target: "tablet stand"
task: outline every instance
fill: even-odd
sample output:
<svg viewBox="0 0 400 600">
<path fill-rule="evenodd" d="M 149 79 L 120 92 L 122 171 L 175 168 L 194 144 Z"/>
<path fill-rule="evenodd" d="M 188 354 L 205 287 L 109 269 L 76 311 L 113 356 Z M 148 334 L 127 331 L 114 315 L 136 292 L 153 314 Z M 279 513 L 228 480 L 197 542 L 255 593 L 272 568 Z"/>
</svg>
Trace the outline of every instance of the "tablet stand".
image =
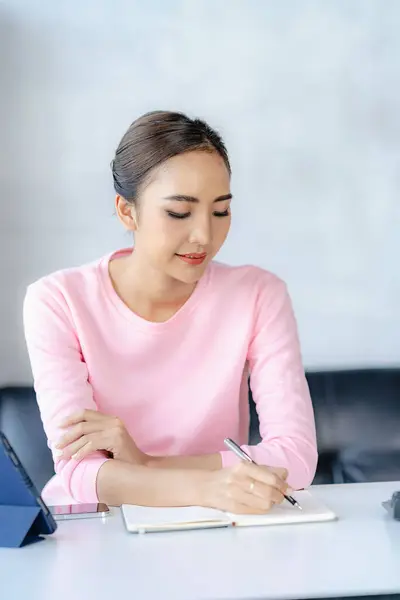
<svg viewBox="0 0 400 600">
<path fill-rule="evenodd" d="M 34 542 L 40 541 L 45 538 L 40 537 L 42 530 L 42 524 L 40 516 L 41 508 L 33 506 L 22 506 L 0 505 L 0 547 L 16 548 L 21 547 Z"/>
</svg>

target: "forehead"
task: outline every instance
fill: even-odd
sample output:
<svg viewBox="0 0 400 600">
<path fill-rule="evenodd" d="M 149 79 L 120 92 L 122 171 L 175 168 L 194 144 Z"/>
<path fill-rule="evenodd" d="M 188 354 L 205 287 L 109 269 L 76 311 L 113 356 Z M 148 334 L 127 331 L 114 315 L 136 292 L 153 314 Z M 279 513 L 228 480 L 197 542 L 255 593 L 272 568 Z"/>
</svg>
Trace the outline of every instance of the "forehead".
<svg viewBox="0 0 400 600">
<path fill-rule="evenodd" d="M 215 152 L 197 151 L 192 151 L 171 158 L 155 170 L 147 188 L 147 192 L 164 195 L 177 194 L 183 194 L 195 196 L 199 198 L 211 196 L 215 197 L 228 193 L 230 188 L 230 175 L 221 156 Z"/>
</svg>

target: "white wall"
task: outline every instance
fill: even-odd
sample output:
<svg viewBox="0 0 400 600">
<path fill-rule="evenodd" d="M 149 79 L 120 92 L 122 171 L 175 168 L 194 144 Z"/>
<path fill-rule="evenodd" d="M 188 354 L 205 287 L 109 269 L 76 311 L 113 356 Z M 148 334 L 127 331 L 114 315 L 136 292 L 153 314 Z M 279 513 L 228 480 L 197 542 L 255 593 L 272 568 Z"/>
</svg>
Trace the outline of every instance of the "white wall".
<svg viewBox="0 0 400 600">
<path fill-rule="evenodd" d="M 156 108 L 179 109 L 207 119 L 224 134 L 233 161 L 234 227 L 220 259 L 235 264 L 253 262 L 276 272 L 288 281 L 298 317 L 306 367 L 322 367 L 399 364 L 400 352 L 399 301 L 400 283 L 398 260 L 400 253 L 399 215 L 400 67 L 399 2 L 388 0 L 287 1 L 165 0 L 72 0 L 62 3 L 49 0 L 4 0 L 0 5 L 0 85 L 1 89 L 0 190 L 0 384 L 31 381 L 21 325 L 21 304 L 26 284 L 49 271 L 84 262 L 129 242 L 113 217 L 113 195 L 109 164 L 120 137 L 132 120 L 145 111 Z"/>
</svg>

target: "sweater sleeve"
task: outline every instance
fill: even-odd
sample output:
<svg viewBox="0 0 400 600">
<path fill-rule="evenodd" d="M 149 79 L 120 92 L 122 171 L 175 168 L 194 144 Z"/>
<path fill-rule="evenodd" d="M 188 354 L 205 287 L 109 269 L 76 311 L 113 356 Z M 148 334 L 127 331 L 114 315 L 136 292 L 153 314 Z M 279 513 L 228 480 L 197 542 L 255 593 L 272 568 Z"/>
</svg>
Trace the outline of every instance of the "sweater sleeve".
<svg viewBox="0 0 400 600">
<path fill-rule="evenodd" d="M 53 458 L 56 472 L 59 476 L 66 492 L 78 502 L 98 502 L 96 486 L 97 474 L 103 463 L 108 459 L 102 452 L 95 452 L 81 461 L 59 458 L 54 454 L 54 446 L 65 431 L 59 428 L 59 423 L 74 412 L 85 409 L 97 410 L 93 395 L 92 388 L 88 380 L 88 372 L 76 334 L 69 308 L 64 296 L 58 287 L 43 279 L 28 287 L 24 302 L 23 315 L 25 336 L 33 375 L 37 400 L 49 447 L 53 452 Z"/>
<path fill-rule="evenodd" d="M 273 467 L 285 467 L 288 471 L 288 483 L 294 489 L 304 488 L 311 484 L 315 474 L 317 462 L 317 451 L 315 425 L 313 409 L 302 362 L 296 322 L 286 286 L 278 277 L 271 280 L 269 275 L 268 281 L 263 285 L 258 297 L 254 322 L 254 328 L 247 355 L 250 373 L 250 384 L 260 422 L 260 433 L 262 440 L 257 446 L 242 446 L 257 463 Z M 224 451 L 222 455 L 223 466 L 231 466 L 239 460 L 232 452 Z"/>
</svg>

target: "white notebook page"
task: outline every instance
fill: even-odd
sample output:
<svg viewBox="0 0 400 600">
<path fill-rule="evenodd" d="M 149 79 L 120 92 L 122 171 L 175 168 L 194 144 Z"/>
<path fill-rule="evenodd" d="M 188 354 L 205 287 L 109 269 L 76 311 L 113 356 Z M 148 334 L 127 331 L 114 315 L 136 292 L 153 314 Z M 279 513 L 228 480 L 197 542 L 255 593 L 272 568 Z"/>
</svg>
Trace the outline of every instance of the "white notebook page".
<svg viewBox="0 0 400 600">
<path fill-rule="evenodd" d="M 294 507 L 286 501 L 279 505 L 274 506 L 266 515 L 237 515 L 217 510 L 195 506 L 191 507 L 179 507 L 165 508 L 145 507 L 133 505 L 123 505 L 122 509 L 126 526 L 129 531 L 145 530 L 184 527 L 195 524 L 209 526 L 216 524 L 235 524 L 239 526 L 261 526 L 307 522 L 318 522 L 334 520 L 336 516 L 331 510 L 314 497 L 307 490 L 294 493 L 303 510 Z"/>
<path fill-rule="evenodd" d="M 284 500 L 281 504 L 274 506 L 269 512 L 264 515 L 238 515 L 230 514 L 232 521 L 238 526 L 272 525 L 330 521 L 336 519 L 335 513 L 317 499 L 308 491 L 300 491 L 293 494 L 293 496 L 298 502 L 302 508 L 302 510 L 291 505 L 288 501 Z"/>
</svg>

